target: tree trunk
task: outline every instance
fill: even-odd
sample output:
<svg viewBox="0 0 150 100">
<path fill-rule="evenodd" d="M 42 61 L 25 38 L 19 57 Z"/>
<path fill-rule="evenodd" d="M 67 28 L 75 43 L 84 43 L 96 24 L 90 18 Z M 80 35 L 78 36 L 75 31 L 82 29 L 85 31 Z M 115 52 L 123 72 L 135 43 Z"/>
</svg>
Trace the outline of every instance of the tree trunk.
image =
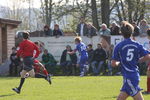
<svg viewBox="0 0 150 100">
<path fill-rule="evenodd" d="M 49 3 L 49 24 L 48 25 L 52 24 L 51 23 L 52 17 L 52 0 L 50 0 Z"/>
<path fill-rule="evenodd" d="M 101 0 L 101 11 L 102 23 L 104 23 L 108 26 L 109 26 L 110 16 L 110 0 Z"/>
<path fill-rule="evenodd" d="M 98 20 L 97 11 L 96 0 L 91 0 L 91 4 L 92 14 L 92 18 L 93 24 L 99 31 L 99 24 Z"/>
</svg>

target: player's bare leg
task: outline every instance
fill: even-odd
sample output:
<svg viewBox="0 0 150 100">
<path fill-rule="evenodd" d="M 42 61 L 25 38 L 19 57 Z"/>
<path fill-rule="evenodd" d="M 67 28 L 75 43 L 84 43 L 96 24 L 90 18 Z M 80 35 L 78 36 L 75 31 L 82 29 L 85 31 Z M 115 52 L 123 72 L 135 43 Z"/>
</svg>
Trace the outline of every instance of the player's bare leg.
<svg viewBox="0 0 150 100">
<path fill-rule="evenodd" d="M 146 94 L 150 94 L 150 69 L 148 67 L 147 74 L 147 90 L 141 93 Z"/>
<path fill-rule="evenodd" d="M 137 92 L 139 93 L 137 94 L 133 97 L 134 99 L 135 100 L 144 100 L 144 99 L 141 92 Z"/>
<path fill-rule="evenodd" d="M 129 96 L 127 93 L 123 92 L 121 92 L 117 98 L 117 100 L 126 100 Z"/>
</svg>

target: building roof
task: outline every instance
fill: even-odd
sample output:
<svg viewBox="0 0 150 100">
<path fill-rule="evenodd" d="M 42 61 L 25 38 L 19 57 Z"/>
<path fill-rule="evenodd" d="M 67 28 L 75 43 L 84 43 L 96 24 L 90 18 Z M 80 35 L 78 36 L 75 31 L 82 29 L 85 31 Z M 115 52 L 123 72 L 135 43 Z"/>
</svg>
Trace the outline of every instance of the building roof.
<svg viewBox="0 0 150 100">
<path fill-rule="evenodd" d="M 0 24 L 6 24 L 14 26 L 17 26 L 23 22 L 21 21 L 20 21 L 9 19 L 0 18 Z"/>
</svg>

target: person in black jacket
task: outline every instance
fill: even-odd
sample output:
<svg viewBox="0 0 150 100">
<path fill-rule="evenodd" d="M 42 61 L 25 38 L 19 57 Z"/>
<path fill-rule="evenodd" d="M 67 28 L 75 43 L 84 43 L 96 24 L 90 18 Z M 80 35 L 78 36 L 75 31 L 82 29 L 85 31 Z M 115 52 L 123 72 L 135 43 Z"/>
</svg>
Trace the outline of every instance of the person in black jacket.
<svg viewBox="0 0 150 100">
<path fill-rule="evenodd" d="M 58 24 L 56 24 L 54 25 L 53 36 L 56 36 L 57 38 L 64 35 L 63 31 L 60 29 Z"/>
<path fill-rule="evenodd" d="M 73 54 L 71 55 L 66 52 L 70 52 L 74 50 L 72 50 L 70 45 L 67 45 L 65 50 L 63 52 L 61 56 L 61 59 L 60 64 L 62 67 L 62 68 L 64 75 L 71 75 L 73 72 L 73 68 L 75 68 L 77 63 L 77 58 L 76 54 Z"/>
<path fill-rule="evenodd" d="M 100 70 L 102 66 L 106 60 L 107 59 L 107 55 L 106 51 L 102 48 L 102 44 L 99 43 L 97 46 L 98 47 L 95 51 L 94 49 L 92 64 L 93 72 L 96 76 L 97 75 L 100 73 Z M 98 64 L 98 67 L 95 66 Z"/>
<path fill-rule="evenodd" d="M 17 76 L 18 74 L 18 67 L 20 63 L 20 59 L 17 57 L 17 52 L 15 47 L 13 47 L 12 50 L 12 54 L 10 56 L 11 64 L 9 66 L 9 75 L 12 76 Z"/>
<path fill-rule="evenodd" d="M 140 29 L 137 25 L 136 22 L 133 22 L 132 24 L 134 28 L 134 31 L 133 36 L 135 37 L 140 35 Z"/>
<path fill-rule="evenodd" d="M 111 35 L 120 35 L 120 27 L 118 26 L 116 22 L 113 22 L 111 25 L 110 31 L 111 29 Z"/>
</svg>

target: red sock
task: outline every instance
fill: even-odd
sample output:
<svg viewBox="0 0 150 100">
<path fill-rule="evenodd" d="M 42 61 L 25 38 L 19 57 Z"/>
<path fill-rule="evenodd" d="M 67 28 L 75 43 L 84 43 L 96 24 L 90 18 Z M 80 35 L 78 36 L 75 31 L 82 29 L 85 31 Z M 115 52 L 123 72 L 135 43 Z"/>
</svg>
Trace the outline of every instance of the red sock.
<svg viewBox="0 0 150 100">
<path fill-rule="evenodd" d="M 147 92 L 150 92 L 150 78 L 147 78 Z"/>
<path fill-rule="evenodd" d="M 46 69 L 42 71 L 44 72 L 42 73 L 44 73 L 47 77 L 48 73 Z"/>
</svg>

